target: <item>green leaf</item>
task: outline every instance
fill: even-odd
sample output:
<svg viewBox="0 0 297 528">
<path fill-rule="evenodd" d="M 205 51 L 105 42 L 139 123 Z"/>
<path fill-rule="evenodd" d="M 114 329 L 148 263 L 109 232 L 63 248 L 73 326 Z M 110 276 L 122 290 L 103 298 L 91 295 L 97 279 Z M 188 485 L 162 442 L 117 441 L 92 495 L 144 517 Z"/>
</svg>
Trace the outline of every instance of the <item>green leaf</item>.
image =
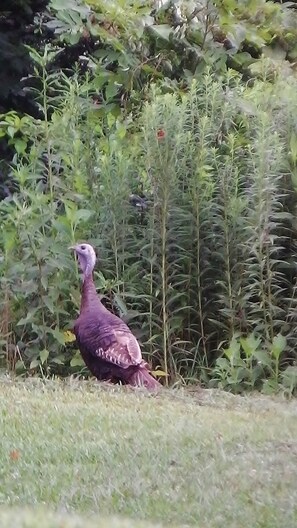
<svg viewBox="0 0 297 528">
<path fill-rule="evenodd" d="M 45 305 L 52 314 L 55 313 L 55 307 L 53 303 L 53 301 L 49 296 L 45 296 L 44 298 L 43 296 L 43 301 Z"/>
<path fill-rule="evenodd" d="M 40 308 L 35 308 L 31 310 L 30 310 L 27 315 L 26 317 L 22 318 L 17 322 L 17 326 L 20 326 L 25 325 L 32 322 L 34 319 L 36 313 L 39 309 Z"/>
<path fill-rule="evenodd" d="M 297 166 L 297 134 L 293 132 L 292 131 L 290 138 L 289 144 L 290 148 L 290 155 L 291 159 L 295 166 L 296 164 Z"/>
<path fill-rule="evenodd" d="M 105 90 L 105 97 L 107 102 L 114 98 L 118 93 L 121 87 L 122 86 L 118 84 L 113 81 L 111 82 L 109 82 Z"/>
<path fill-rule="evenodd" d="M 231 363 L 235 358 L 239 358 L 240 354 L 240 344 L 237 338 L 234 336 L 231 340 L 229 347 L 226 349 L 224 349 L 224 354 L 228 359 Z"/>
<path fill-rule="evenodd" d="M 122 298 L 118 294 L 114 294 L 114 300 L 117 307 L 120 311 L 121 312 L 121 316 L 126 315 L 128 310 L 126 305 Z"/>
<path fill-rule="evenodd" d="M 247 338 L 242 338 L 240 339 L 240 343 L 245 353 L 247 358 L 249 358 L 253 356 L 255 352 L 258 348 L 261 343 L 261 339 L 254 336 L 254 334 L 250 334 Z"/>
<path fill-rule="evenodd" d="M 268 57 L 274 60 L 284 60 L 288 51 L 278 44 L 268 46 L 264 46 L 262 51 L 264 56 Z"/>
<path fill-rule="evenodd" d="M 221 357 L 216 360 L 216 366 L 220 368 L 218 369 L 225 370 L 227 370 L 226 371 L 230 369 L 230 364 L 227 358 Z"/>
<path fill-rule="evenodd" d="M 54 329 L 49 329 L 49 333 L 51 333 L 56 340 L 62 345 L 65 345 L 65 339 L 64 332 L 60 331 L 60 330 L 56 328 Z"/>
<path fill-rule="evenodd" d="M 28 368 L 33 369 L 39 366 L 40 364 L 40 363 L 39 359 L 35 359 L 31 361 L 30 366 L 30 367 Z"/>
<path fill-rule="evenodd" d="M 288 366 L 281 374 L 281 378 L 283 386 L 287 388 L 290 388 L 291 392 L 295 389 L 297 388 L 297 367 L 295 366 Z"/>
<path fill-rule="evenodd" d="M 241 47 L 242 42 L 245 40 L 247 32 L 246 26 L 245 25 L 240 23 L 237 23 L 232 25 L 232 29 L 228 35 L 228 38 L 232 44 L 233 48 L 237 50 Z"/>
<path fill-rule="evenodd" d="M 265 379 L 263 382 L 263 386 L 261 391 L 263 394 L 270 395 L 274 394 L 278 391 L 279 387 L 277 380 L 273 379 Z"/>
<path fill-rule="evenodd" d="M 158 25 L 153 25 L 149 26 L 149 30 L 155 37 L 163 39 L 161 40 L 169 41 L 170 37 L 173 32 L 173 31 L 172 27 L 167 24 L 160 24 Z"/>
<path fill-rule="evenodd" d="M 120 140 L 124 138 L 126 135 L 126 127 L 120 124 L 117 124 L 117 136 Z"/>
<path fill-rule="evenodd" d="M 12 138 L 13 138 L 16 131 L 14 127 L 12 126 L 8 126 L 7 129 L 7 135 Z"/>
<path fill-rule="evenodd" d="M 61 10 L 61 12 L 66 11 L 74 11 L 78 12 L 82 15 L 86 16 L 90 14 L 90 10 L 84 3 L 78 2 L 74 0 L 51 0 L 50 3 L 50 7 L 58 12 L 57 16 Z"/>
<path fill-rule="evenodd" d="M 16 363 L 15 366 L 17 372 L 21 370 L 25 370 L 24 362 L 23 361 L 19 359 Z"/>
<path fill-rule="evenodd" d="M 56 364 L 61 365 L 65 364 L 64 363 L 64 356 L 60 356 L 53 358 L 51 361 Z"/>
<path fill-rule="evenodd" d="M 279 335 L 274 336 L 272 345 L 271 352 L 272 356 L 277 360 L 278 360 L 282 352 L 285 350 L 287 342 L 286 337 L 281 334 L 277 334 Z"/>
<path fill-rule="evenodd" d="M 268 353 L 262 350 L 255 350 L 253 353 L 253 357 L 259 361 L 262 365 L 266 367 L 270 367 L 271 365 L 271 359 Z"/>
<path fill-rule="evenodd" d="M 49 351 L 47 349 L 43 349 L 40 353 L 39 355 L 41 362 L 41 364 L 44 364 L 47 360 L 49 355 Z"/>
<path fill-rule="evenodd" d="M 78 367 L 85 366 L 85 364 L 81 355 L 79 351 L 78 350 L 72 359 L 71 358 L 70 365 L 71 367 L 75 367 L 80 366 Z"/>
<path fill-rule="evenodd" d="M 95 212 L 85 209 L 79 209 L 75 214 L 75 220 L 76 222 L 83 221 L 88 221 L 90 218 L 94 213 Z"/>
<path fill-rule="evenodd" d="M 13 143 L 16 151 L 17 151 L 18 154 L 23 154 L 25 151 L 27 146 L 27 142 L 24 140 L 20 138 L 16 138 Z"/>
</svg>

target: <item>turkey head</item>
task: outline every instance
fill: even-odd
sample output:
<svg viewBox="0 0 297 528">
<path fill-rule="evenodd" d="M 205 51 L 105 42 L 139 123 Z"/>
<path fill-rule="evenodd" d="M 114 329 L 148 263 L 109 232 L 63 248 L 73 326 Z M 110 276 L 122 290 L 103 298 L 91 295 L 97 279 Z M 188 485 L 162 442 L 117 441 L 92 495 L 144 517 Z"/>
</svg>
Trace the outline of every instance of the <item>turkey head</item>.
<svg viewBox="0 0 297 528">
<path fill-rule="evenodd" d="M 83 244 L 78 244 L 69 248 L 74 250 L 78 259 L 81 270 L 83 272 L 84 278 L 92 274 L 96 261 L 96 255 L 94 250 L 91 245 L 86 243 L 81 243 Z"/>
</svg>

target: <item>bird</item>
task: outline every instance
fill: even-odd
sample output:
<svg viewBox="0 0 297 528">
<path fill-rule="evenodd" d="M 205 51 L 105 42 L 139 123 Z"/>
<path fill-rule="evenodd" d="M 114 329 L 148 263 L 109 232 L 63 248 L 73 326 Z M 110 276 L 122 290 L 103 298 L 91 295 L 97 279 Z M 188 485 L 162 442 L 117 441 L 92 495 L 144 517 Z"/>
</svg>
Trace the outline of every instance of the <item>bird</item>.
<svg viewBox="0 0 297 528">
<path fill-rule="evenodd" d="M 131 205 L 140 211 L 143 212 L 148 209 L 149 201 L 147 197 L 145 196 L 142 197 L 136 194 L 130 194 L 129 199 L 129 201 L 130 205 Z"/>
<path fill-rule="evenodd" d="M 96 262 L 96 254 L 94 248 L 89 243 L 82 243 L 70 247 L 76 254 L 83 277 L 80 311 L 79 315 L 74 324 L 74 332 L 78 346 L 84 361 L 91 373 L 99 380 L 130 385 L 135 387 L 141 386 L 151 391 L 158 390 L 162 386 L 149 372 L 148 365 L 143 359 L 139 343 L 125 322 L 107 309 L 102 303 L 97 293 L 93 277 L 93 272 Z"/>
</svg>

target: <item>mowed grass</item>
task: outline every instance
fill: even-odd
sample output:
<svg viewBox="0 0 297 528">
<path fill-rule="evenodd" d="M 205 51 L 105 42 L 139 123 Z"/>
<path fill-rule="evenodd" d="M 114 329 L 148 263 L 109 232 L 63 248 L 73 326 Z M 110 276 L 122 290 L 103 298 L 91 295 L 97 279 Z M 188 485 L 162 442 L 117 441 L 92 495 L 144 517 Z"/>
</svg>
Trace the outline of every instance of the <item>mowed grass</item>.
<svg viewBox="0 0 297 528">
<path fill-rule="evenodd" d="M 156 396 L 123 388 L 110 388 L 95 382 L 29 380 L 25 382 L 2 380 L 0 386 L 0 527 L 9 527 L 113 528 L 172 526 L 198 526 L 204 528 L 237 527 L 297 528 L 297 402 L 259 397 L 237 397 L 218 391 L 165 390 Z"/>
</svg>

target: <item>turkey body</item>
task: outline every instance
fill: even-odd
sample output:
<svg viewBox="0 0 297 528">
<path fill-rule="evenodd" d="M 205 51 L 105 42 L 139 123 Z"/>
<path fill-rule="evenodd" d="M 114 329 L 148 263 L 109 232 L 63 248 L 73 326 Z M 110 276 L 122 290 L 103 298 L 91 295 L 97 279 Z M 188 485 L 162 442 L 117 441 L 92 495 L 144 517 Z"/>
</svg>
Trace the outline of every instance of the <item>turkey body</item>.
<svg viewBox="0 0 297 528">
<path fill-rule="evenodd" d="M 154 390 L 160 387 L 159 383 L 151 376 L 143 359 L 138 342 L 126 324 L 118 317 L 107 310 L 98 297 L 92 276 L 84 278 L 80 314 L 74 325 L 74 331 L 81 354 L 87 366 L 93 375 L 99 380 L 107 380 L 115 383 L 119 382 L 136 386 L 143 386 L 150 390 Z"/>
<path fill-rule="evenodd" d="M 131 376 L 137 369 L 139 365 L 132 365 L 123 367 L 120 361 L 116 364 L 116 358 L 111 357 L 110 349 L 112 349 L 114 356 L 117 352 L 118 346 L 117 336 L 120 331 L 121 335 L 129 334 L 130 330 L 125 328 L 125 324 L 112 319 L 112 314 L 106 310 L 107 313 L 103 313 L 103 304 L 99 315 L 97 311 L 93 311 L 89 313 L 85 313 L 76 320 L 74 330 L 79 348 L 83 358 L 90 371 L 100 380 L 105 380 L 120 381 L 128 383 Z"/>
</svg>

